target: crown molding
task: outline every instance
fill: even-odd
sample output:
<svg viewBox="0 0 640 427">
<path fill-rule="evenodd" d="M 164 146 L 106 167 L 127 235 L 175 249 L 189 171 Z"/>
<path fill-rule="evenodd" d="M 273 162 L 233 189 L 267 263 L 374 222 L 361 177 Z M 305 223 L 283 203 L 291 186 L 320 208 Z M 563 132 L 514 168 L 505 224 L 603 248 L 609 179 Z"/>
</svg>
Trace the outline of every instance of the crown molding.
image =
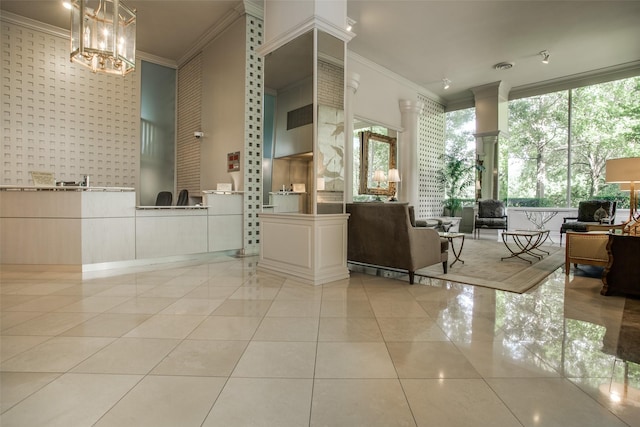
<svg viewBox="0 0 640 427">
<path fill-rule="evenodd" d="M 186 63 L 199 53 L 210 43 L 214 40 L 238 19 L 245 15 L 245 6 L 242 4 L 228 12 L 218 21 L 206 31 L 203 35 L 177 62 L 178 66 L 181 66 Z"/>
<path fill-rule="evenodd" d="M 32 30 L 36 30 L 54 36 L 69 39 L 71 31 L 57 27 L 19 15 L 4 11 L 0 11 L 0 21 L 23 26 Z"/>
</svg>

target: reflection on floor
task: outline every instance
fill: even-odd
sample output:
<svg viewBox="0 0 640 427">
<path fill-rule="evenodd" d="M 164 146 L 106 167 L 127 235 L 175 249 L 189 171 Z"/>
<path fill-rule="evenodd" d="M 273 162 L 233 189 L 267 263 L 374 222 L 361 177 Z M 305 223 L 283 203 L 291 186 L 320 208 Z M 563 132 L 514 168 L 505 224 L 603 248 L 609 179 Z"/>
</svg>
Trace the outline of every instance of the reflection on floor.
<svg viewBox="0 0 640 427">
<path fill-rule="evenodd" d="M 256 271 L 256 259 L 221 257 L 212 260 L 105 273 L 87 277 L 57 269 L 35 272 L 3 270 L 1 280 L 1 426 L 12 426 L 309 426 L 640 426 L 640 302 L 619 297 L 602 297 L 597 269 L 582 266 L 568 276 L 560 269 L 531 291 L 522 295 L 434 280 L 412 286 L 400 280 L 354 273 L 349 280 L 313 287 Z"/>
</svg>

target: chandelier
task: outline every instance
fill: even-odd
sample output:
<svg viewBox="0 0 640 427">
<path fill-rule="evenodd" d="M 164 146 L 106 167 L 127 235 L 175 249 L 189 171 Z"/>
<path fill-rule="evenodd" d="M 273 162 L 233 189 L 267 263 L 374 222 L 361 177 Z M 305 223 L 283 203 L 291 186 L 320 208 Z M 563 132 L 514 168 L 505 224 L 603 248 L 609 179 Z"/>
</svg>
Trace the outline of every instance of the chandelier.
<svg viewBox="0 0 640 427">
<path fill-rule="evenodd" d="M 122 2 L 118 0 L 74 0 L 70 2 L 71 14 L 71 60 L 88 67 L 94 72 L 101 72 L 120 75 L 124 76 L 135 69 L 136 35 L 136 10 L 128 7 Z"/>
</svg>

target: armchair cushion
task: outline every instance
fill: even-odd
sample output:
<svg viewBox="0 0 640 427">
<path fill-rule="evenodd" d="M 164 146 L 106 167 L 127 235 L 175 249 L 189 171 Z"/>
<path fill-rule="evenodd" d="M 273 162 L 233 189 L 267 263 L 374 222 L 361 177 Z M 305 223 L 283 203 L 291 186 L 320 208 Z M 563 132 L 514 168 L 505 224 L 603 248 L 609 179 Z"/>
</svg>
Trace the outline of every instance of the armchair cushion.
<svg viewBox="0 0 640 427">
<path fill-rule="evenodd" d="M 503 202 L 499 200 L 483 200 L 478 202 L 478 218 L 505 218 L 505 207 Z"/>
</svg>

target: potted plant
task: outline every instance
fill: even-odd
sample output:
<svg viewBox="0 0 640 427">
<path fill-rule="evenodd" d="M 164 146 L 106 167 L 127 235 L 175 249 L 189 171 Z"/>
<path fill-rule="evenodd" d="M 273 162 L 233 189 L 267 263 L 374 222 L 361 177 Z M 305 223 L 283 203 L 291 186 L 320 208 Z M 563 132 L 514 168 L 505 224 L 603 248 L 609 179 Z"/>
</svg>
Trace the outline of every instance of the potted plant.
<svg viewBox="0 0 640 427">
<path fill-rule="evenodd" d="M 462 208 L 462 196 L 467 188 L 475 183 L 475 172 L 477 168 L 475 164 L 472 164 L 465 159 L 460 158 L 452 154 L 443 154 L 441 158 L 443 162 L 442 168 L 437 173 L 438 190 L 445 192 L 445 199 L 443 203 L 444 211 L 444 216 L 461 216 Z"/>
</svg>

